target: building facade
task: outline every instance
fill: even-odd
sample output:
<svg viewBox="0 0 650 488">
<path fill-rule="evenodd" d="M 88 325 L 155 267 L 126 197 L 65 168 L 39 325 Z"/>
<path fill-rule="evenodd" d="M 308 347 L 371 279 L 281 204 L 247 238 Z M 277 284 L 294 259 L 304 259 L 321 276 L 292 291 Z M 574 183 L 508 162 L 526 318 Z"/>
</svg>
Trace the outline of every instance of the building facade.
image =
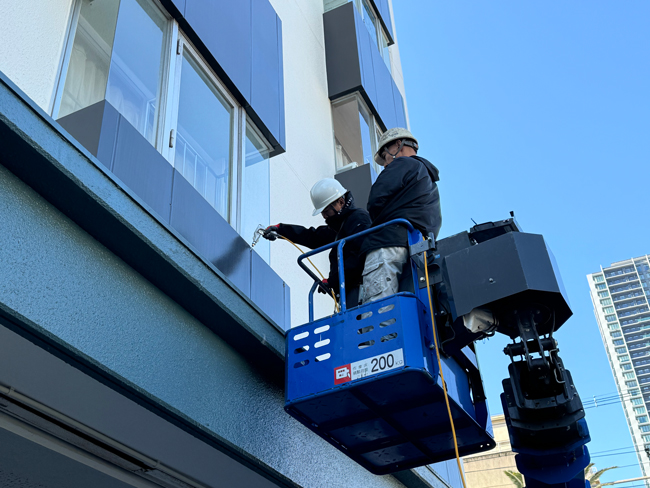
<svg viewBox="0 0 650 488">
<path fill-rule="evenodd" d="M 504 471 L 509 471 L 518 472 L 515 459 L 515 454 L 512 449 L 504 415 L 495 415 L 491 417 L 494 434 L 494 438 L 497 444 L 496 448 L 485 453 L 481 453 L 464 457 L 463 460 L 464 469 L 468 488 L 494 488 L 508 486 L 514 486 L 511 480 L 505 475 Z"/>
<path fill-rule="evenodd" d="M 620 397 L 643 476 L 650 474 L 650 420 L 648 412 L 650 405 L 650 333 L 646 332 L 650 327 L 650 256 L 645 256 L 613 263 L 597 272 L 588 275 L 589 287 L 594 308 L 594 312 Z"/>
<path fill-rule="evenodd" d="M 281 222 L 320 226 L 322 218 L 313 217 L 309 189 L 320 178 L 336 176 L 355 193 L 362 207 L 377 170 L 371 160 L 378 138 L 386 128 L 408 125 L 405 93 L 391 0 L 51 0 L 47 2 L 0 1 L 4 25 L 0 39 L 0 407 L 0 486 L 48 487 L 268 487 L 460 487 L 455 460 L 382 477 L 373 476 L 284 413 L 284 331 L 307 321 L 310 278 L 296 267 L 297 251 L 284 242 L 252 244 L 255 228 Z M 331 313 L 332 301 L 320 295 L 315 313 Z M 328 262 L 324 256 L 314 262 L 324 270 Z"/>
</svg>

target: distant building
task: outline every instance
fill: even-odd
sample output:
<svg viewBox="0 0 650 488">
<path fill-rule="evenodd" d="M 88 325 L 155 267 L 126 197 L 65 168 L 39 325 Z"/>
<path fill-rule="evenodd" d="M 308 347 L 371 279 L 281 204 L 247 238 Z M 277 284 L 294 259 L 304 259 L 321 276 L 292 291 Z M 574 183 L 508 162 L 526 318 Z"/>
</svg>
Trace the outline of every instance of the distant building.
<svg viewBox="0 0 650 488">
<path fill-rule="evenodd" d="M 515 460 L 515 454 L 512 450 L 506 423 L 504 415 L 496 415 L 491 418 L 494 432 L 494 438 L 497 443 L 497 447 L 493 450 L 478 454 L 468 456 L 463 458 L 464 471 L 468 488 L 493 488 L 513 485 L 509 478 L 503 472 L 507 470 L 517 472 Z"/>
<path fill-rule="evenodd" d="M 649 255 L 636 258 L 617 262 L 610 266 L 588 275 L 590 290 L 596 318 L 621 400 L 641 469 L 644 476 L 650 474 L 650 458 L 645 450 L 650 448 L 650 419 L 647 411 L 650 406 L 650 267 Z"/>
</svg>

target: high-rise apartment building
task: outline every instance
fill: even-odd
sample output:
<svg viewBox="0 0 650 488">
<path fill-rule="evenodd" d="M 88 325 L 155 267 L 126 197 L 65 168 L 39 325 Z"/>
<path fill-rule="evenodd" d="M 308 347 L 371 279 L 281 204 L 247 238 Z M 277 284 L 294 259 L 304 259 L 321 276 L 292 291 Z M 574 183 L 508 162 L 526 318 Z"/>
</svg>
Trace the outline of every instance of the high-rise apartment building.
<svg viewBox="0 0 650 488">
<path fill-rule="evenodd" d="M 372 156 L 380 134 L 388 128 L 408 125 L 404 85 L 391 0 L 0 0 L 0 387 L 0 485 L 55 488 L 140 486 L 253 488 L 288 487 L 458 488 L 461 484 L 454 460 L 381 477 L 372 475 L 284 412 L 284 331 L 307 321 L 310 278 L 296 266 L 297 251 L 285 242 L 251 244 L 255 227 L 284 222 L 312 226 L 323 225 L 321 216 L 312 217 L 311 186 L 321 178 L 338 176 L 363 207 L 373 178 Z M 332 313 L 332 299 L 319 295 L 315 312 Z M 327 267 L 326 255 L 315 264 Z"/>
<path fill-rule="evenodd" d="M 637 258 L 616 262 L 598 272 L 587 275 L 596 318 L 621 400 L 641 469 L 644 476 L 650 473 L 650 408 L 650 256 L 646 255 Z M 650 485 L 646 480 L 646 487 Z"/>
</svg>

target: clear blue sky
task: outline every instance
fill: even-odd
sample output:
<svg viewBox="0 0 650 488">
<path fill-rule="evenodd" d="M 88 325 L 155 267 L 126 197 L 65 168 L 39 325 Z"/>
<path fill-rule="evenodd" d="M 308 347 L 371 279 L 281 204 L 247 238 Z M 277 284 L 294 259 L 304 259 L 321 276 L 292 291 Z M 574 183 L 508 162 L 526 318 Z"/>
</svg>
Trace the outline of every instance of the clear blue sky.
<svg viewBox="0 0 650 488">
<path fill-rule="evenodd" d="M 646 0 L 534 1 L 393 0 L 405 81 L 411 128 L 420 141 L 420 155 L 428 158 L 440 169 L 443 212 L 442 238 L 470 228 L 472 219 L 481 222 L 506 218 L 512 209 L 525 231 L 544 235 L 559 264 L 575 315 L 557 333 L 564 365 L 571 371 L 582 399 L 617 392 L 591 307 L 586 275 L 611 262 L 650 253 L 650 58 L 650 3 Z M 620 404 L 586 410 L 592 438 L 589 448 L 594 453 L 632 445 Z M 507 361 L 501 351 L 506 341 L 495 338 L 480 345 L 480 359 L 492 413 L 500 413 L 501 380 L 507 376 Z M 598 467 L 636 465 L 635 455 L 593 457 Z M 641 475 L 638 465 L 609 472 L 602 479 L 607 482 Z"/>
</svg>

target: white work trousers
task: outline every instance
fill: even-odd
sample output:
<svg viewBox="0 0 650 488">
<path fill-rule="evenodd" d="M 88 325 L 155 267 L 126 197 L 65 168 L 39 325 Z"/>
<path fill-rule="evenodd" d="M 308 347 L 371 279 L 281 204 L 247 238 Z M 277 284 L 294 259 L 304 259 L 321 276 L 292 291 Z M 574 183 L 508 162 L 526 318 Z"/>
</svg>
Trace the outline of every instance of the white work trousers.
<svg viewBox="0 0 650 488">
<path fill-rule="evenodd" d="M 374 250 L 368 253 L 366 257 L 363 273 L 363 280 L 360 293 L 360 303 L 362 304 L 378 300 L 397 293 L 399 290 L 399 281 L 405 264 L 408 258 L 408 252 L 406 247 L 387 247 Z"/>
</svg>

